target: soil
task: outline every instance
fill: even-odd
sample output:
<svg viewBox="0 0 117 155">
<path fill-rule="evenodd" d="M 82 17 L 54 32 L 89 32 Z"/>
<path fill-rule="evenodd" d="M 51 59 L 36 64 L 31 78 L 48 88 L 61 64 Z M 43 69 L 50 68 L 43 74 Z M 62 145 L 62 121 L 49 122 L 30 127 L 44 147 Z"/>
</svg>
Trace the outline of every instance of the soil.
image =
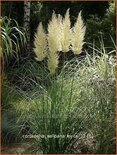
<svg viewBox="0 0 117 155">
<path fill-rule="evenodd" d="M 11 144 L 8 146 L 4 146 L 2 149 L 1 153 L 4 154 L 8 153 L 11 154 L 20 154 L 18 153 L 22 154 L 26 152 L 32 145 L 32 143 L 30 142 L 22 142 L 24 143 L 19 143 Z"/>
</svg>

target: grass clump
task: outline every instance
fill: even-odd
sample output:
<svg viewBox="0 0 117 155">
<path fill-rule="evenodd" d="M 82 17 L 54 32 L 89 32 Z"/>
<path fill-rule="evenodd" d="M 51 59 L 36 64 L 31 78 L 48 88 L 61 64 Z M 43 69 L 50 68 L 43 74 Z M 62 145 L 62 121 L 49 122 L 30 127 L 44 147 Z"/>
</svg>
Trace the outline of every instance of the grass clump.
<svg viewBox="0 0 117 155">
<path fill-rule="evenodd" d="M 115 129 L 116 131 L 115 122 L 115 106 L 116 108 L 115 101 L 115 58 L 114 54 L 112 55 L 116 50 L 112 51 L 107 56 L 106 51 L 104 47 L 100 50 L 93 48 L 93 52 L 92 56 L 87 53 L 83 59 L 75 58 L 68 62 L 64 62 L 64 66 L 59 74 L 51 75 L 47 72 L 46 76 L 48 80 L 40 83 L 39 84 L 37 80 L 31 90 L 23 93 L 29 98 L 29 103 L 23 103 L 27 100 L 23 99 L 19 105 L 14 107 L 21 111 L 20 115 L 19 120 L 23 120 L 29 123 L 29 130 L 27 134 L 33 135 L 34 146 L 31 152 L 36 153 L 89 153 L 115 153 L 116 144 L 115 139 Z M 32 70 L 32 74 L 36 76 L 41 72 L 39 72 Z M 25 107 L 20 108 L 20 105 L 27 105 L 27 108 Z M 48 70 L 45 69 L 43 72 Z M 49 79 L 50 83 L 48 83 Z"/>
</svg>

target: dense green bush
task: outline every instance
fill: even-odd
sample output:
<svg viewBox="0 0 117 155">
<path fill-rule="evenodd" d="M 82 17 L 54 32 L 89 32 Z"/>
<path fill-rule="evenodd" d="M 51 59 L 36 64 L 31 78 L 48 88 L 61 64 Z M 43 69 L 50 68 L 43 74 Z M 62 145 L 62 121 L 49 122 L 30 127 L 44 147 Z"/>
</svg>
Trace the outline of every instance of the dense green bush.
<svg viewBox="0 0 117 155">
<path fill-rule="evenodd" d="M 111 37 L 112 37 L 114 41 L 116 38 L 116 15 L 115 2 L 110 2 L 110 6 L 107 10 L 105 14 L 104 18 L 99 18 L 99 16 L 97 15 L 91 15 L 91 19 L 90 17 L 87 21 L 87 29 L 86 38 L 87 42 L 91 42 L 96 41 L 96 43 L 99 47 L 99 40 L 100 36 L 103 36 L 104 41 L 106 45 L 106 46 L 110 46 L 112 49 L 112 44 Z"/>
<path fill-rule="evenodd" d="M 114 2 L 110 2 L 110 5 L 109 9 L 107 9 L 105 16 L 105 17 L 102 23 L 102 27 L 104 27 L 105 39 L 107 34 L 111 35 L 114 39 L 115 41 L 116 37 L 116 3 Z"/>
</svg>

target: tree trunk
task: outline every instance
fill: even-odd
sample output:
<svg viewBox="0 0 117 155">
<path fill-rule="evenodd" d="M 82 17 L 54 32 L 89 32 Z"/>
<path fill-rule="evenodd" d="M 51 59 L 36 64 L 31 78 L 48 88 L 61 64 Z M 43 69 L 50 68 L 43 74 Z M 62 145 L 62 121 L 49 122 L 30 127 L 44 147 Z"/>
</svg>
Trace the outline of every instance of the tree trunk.
<svg viewBox="0 0 117 155">
<path fill-rule="evenodd" d="M 27 47 L 26 47 L 29 55 L 30 53 L 30 2 L 26 1 L 24 1 L 24 27 L 27 33 Z"/>
</svg>

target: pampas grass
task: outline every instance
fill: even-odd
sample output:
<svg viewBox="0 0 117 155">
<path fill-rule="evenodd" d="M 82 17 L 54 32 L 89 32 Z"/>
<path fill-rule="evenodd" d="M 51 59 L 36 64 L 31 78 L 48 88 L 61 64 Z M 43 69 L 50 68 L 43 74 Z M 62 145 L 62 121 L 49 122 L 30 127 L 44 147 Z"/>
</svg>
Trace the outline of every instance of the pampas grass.
<svg viewBox="0 0 117 155">
<path fill-rule="evenodd" d="M 73 28 L 71 28 L 71 23 L 70 21 L 69 8 L 66 12 L 64 19 L 61 15 L 56 16 L 55 12 L 53 12 L 52 17 L 48 25 L 48 30 L 47 37 L 45 34 L 43 29 L 42 24 L 40 24 L 34 41 L 35 48 L 34 51 L 37 56 L 37 60 L 41 61 L 46 57 L 46 53 L 47 53 L 48 61 L 48 68 L 51 74 L 55 73 L 55 71 L 58 66 L 59 53 L 60 51 L 65 52 L 63 53 L 70 51 L 68 50 L 72 50 L 75 53 L 73 54 L 77 54 L 81 53 L 82 47 L 84 43 L 85 30 L 86 28 L 84 25 L 81 15 L 81 11 L 79 14 L 76 22 Z M 48 45 L 48 49 L 46 48 Z M 55 61 L 52 60 L 56 59 L 55 60 Z M 52 66 L 53 63 L 53 68 Z M 46 41 L 47 39 L 47 43 Z"/>
<path fill-rule="evenodd" d="M 43 61 L 44 59 L 47 55 L 47 42 L 46 35 L 43 28 L 42 23 L 40 23 L 37 29 L 37 33 L 35 34 L 34 47 L 35 45 L 34 51 L 36 55 L 36 60 L 39 61 Z"/>
</svg>

